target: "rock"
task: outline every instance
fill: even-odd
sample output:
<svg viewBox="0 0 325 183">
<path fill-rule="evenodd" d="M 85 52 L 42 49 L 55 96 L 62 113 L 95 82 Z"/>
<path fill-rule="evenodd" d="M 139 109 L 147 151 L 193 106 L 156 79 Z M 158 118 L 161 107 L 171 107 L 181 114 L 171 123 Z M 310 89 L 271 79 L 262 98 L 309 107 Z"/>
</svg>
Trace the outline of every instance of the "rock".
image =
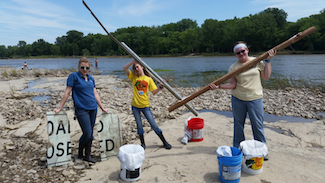
<svg viewBox="0 0 325 183">
<path fill-rule="evenodd" d="M 70 176 L 71 174 L 69 171 L 65 170 L 63 172 L 62 170 L 62 175 L 66 177 Z"/>
<path fill-rule="evenodd" d="M 14 150 L 16 148 L 13 146 L 6 146 L 4 147 L 8 150 Z"/>
<path fill-rule="evenodd" d="M 68 164 L 57 167 L 46 167 L 47 160 L 46 153 L 48 147 L 47 136 L 43 123 L 38 123 L 43 120 L 46 124 L 46 112 L 55 109 L 60 102 L 64 93 L 65 86 L 63 82 L 61 89 L 55 92 L 44 93 L 38 92 L 23 92 L 17 91 L 13 97 L 9 92 L 0 92 L 0 109 L 3 120 L 2 125 L 0 125 L 0 166 L 3 170 L 0 180 L 5 180 L 19 182 L 77 182 L 90 179 L 82 171 L 89 168 L 96 169 L 96 166 L 89 166 L 89 163 L 76 158 L 80 128 L 75 134 L 71 134 L 72 138 L 72 161 Z M 282 116 L 284 115 L 308 118 L 321 118 L 316 115 L 316 112 L 325 112 L 325 102 L 323 93 L 305 89 L 287 88 L 283 90 L 273 90 L 265 89 L 263 99 L 265 112 L 271 114 Z M 105 84 L 105 79 L 99 82 L 97 90 L 105 107 L 109 108 L 112 113 L 118 114 L 123 130 L 122 135 L 124 144 L 131 144 L 138 138 L 135 120 L 131 110 L 132 90 L 130 84 L 119 80 L 113 86 Z M 163 91 L 154 96 L 150 95 L 152 112 L 158 125 L 170 119 L 175 119 L 184 114 L 188 110 L 184 105 L 170 113 L 166 109 L 177 101 L 174 96 L 164 89 Z M 231 90 L 218 90 L 217 92 L 209 91 L 189 102 L 198 111 L 204 109 L 222 111 L 231 111 Z M 176 87 L 172 88 L 182 96 L 188 96 L 200 89 L 190 87 L 186 88 Z M 92 155 L 100 158 L 99 143 L 96 136 L 93 144 Z M 30 98 L 41 95 L 50 96 L 49 100 L 45 101 L 43 106 Z M 66 111 L 72 111 L 74 105 L 70 96 L 64 106 Z M 147 133 L 152 130 L 148 122 L 143 120 L 144 131 Z M 302 142 L 296 146 L 310 146 L 310 143 Z M 324 142 L 316 142 L 323 146 Z M 70 121 L 74 124 L 78 121 Z M 289 132 L 285 131 L 289 135 L 293 135 Z M 66 77 L 63 73 L 58 74 Z M 288 122 L 282 121 L 283 125 Z M 249 120 L 245 121 L 249 124 Z"/>
<path fill-rule="evenodd" d="M 4 148 L 4 143 L 0 141 L 0 153 Z"/>
<path fill-rule="evenodd" d="M 29 171 L 28 169 L 27 174 L 32 174 L 30 173 L 34 174 L 32 173 L 37 173 L 37 171 L 32 169 L 30 170 Z"/>
<path fill-rule="evenodd" d="M 77 170 L 81 170 L 85 168 L 85 165 L 79 165 L 72 167 Z"/>
</svg>

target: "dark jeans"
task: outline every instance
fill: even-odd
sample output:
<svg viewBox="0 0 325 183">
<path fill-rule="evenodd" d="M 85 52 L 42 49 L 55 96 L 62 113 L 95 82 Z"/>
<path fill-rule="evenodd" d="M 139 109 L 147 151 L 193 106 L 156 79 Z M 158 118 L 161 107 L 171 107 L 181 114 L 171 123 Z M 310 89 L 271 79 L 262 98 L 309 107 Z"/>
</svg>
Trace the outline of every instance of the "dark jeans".
<svg viewBox="0 0 325 183">
<path fill-rule="evenodd" d="M 75 108 L 75 114 L 78 120 L 80 126 L 83 133 L 79 141 L 80 144 L 82 145 L 86 145 L 91 140 L 93 140 L 93 130 L 96 119 L 97 111 L 97 109 L 93 110 L 87 110 Z"/>
</svg>

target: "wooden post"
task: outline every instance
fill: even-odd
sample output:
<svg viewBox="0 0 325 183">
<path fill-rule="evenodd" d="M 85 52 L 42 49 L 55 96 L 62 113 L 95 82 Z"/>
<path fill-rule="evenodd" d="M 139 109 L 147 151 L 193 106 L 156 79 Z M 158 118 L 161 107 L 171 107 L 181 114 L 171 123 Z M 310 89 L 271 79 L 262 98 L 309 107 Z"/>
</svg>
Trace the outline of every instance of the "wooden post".
<svg viewBox="0 0 325 183">
<path fill-rule="evenodd" d="M 265 53 L 246 63 L 242 66 L 227 74 L 212 82 L 216 85 L 218 85 L 227 80 L 245 71 L 259 62 L 264 59 L 267 58 L 268 54 L 266 51 Z M 297 34 L 291 38 L 277 46 L 272 49 L 279 51 L 287 47 L 303 38 L 312 33 L 317 29 L 314 26 L 309 28 L 304 31 Z M 179 107 L 183 105 L 202 94 L 209 90 L 210 90 L 210 84 L 209 84 L 196 92 L 185 98 L 177 102 L 168 108 L 168 111 L 171 112 Z"/>
</svg>

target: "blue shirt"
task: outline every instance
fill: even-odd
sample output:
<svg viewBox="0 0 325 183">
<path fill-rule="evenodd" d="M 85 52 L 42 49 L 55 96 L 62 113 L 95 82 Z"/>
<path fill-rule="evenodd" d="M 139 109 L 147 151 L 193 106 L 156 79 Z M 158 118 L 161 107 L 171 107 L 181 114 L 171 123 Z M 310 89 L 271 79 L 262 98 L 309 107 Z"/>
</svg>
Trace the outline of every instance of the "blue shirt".
<svg viewBox="0 0 325 183">
<path fill-rule="evenodd" d="M 85 79 L 80 72 L 75 72 L 70 74 L 67 80 L 67 86 L 72 87 L 72 97 L 74 101 L 74 106 L 77 108 L 88 110 L 93 110 L 97 109 L 97 102 L 94 94 L 95 82 L 93 77 L 87 74 L 88 81 L 85 80 Z"/>
</svg>

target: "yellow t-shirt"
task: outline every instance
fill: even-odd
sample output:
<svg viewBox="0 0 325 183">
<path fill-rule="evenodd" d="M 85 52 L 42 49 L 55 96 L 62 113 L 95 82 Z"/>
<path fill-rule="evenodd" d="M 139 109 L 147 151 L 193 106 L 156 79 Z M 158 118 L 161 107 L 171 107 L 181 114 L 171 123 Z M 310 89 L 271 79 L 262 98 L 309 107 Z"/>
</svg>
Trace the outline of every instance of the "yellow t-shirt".
<svg viewBox="0 0 325 183">
<path fill-rule="evenodd" d="M 129 70 L 129 74 L 126 76 L 131 80 L 133 87 L 133 94 L 132 105 L 135 107 L 142 108 L 149 107 L 150 105 L 149 95 L 148 91 L 152 92 L 153 91 L 157 89 L 157 87 L 152 78 L 151 78 L 147 76 L 140 76 L 140 77 L 133 73 Z"/>
<path fill-rule="evenodd" d="M 232 95 L 241 100 L 248 101 L 250 101 L 259 99 L 263 97 L 263 90 L 261 82 L 260 73 L 264 71 L 265 64 L 261 61 L 254 66 L 247 70 L 235 76 L 236 80 L 237 80 L 237 84 L 236 88 L 232 90 Z M 231 65 L 229 69 L 229 73 L 236 69 L 244 65 L 242 63 L 238 61 L 237 62 Z M 250 61 L 254 59 L 254 57 L 250 57 Z"/>
</svg>

